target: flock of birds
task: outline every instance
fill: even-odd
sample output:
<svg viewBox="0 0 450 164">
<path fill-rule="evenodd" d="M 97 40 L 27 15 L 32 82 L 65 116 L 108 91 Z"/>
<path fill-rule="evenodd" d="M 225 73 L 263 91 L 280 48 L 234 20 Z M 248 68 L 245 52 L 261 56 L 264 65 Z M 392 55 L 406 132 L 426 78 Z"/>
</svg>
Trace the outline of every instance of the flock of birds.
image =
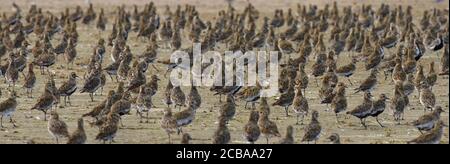
<svg viewBox="0 0 450 164">
<path fill-rule="evenodd" d="M 182 48 L 192 42 L 202 43 L 202 52 L 221 49 L 245 52 L 255 50 L 281 52 L 278 57 L 282 61 L 279 79 L 279 95 L 270 106 L 268 98 L 260 96 L 263 86 L 212 86 L 209 91 L 219 96 L 220 106 L 217 129 L 212 137 L 213 144 L 229 144 L 231 139 L 228 123 L 234 119 L 237 109 L 236 100 L 242 100 L 252 105 L 248 121 L 243 128 L 245 140 L 253 144 L 262 136 L 268 141 L 273 137 L 282 137 L 278 143 L 294 144 L 294 127 L 288 125 L 284 138 L 279 132 L 276 121 L 270 119 L 271 108 L 282 106 L 289 117 L 290 108 L 295 113 L 299 126 L 310 113 L 311 119 L 306 126 L 302 142 L 317 142 L 322 132 L 318 110 L 309 108 L 306 91 L 314 78 L 321 104 L 326 104 L 326 111 L 335 112 L 337 124 L 342 114 L 354 116 L 359 119 L 362 126 L 367 130 L 366 119 L 373 117 L 380 126 L 385 127 L 377 118 L 387 109 L 392 109 L 395 122 L 401 123 L 412 98 L 418 98 L 425 113 L 410 124 L 421 132 L 420 136 L 407 143 L 440 143 L 445 125 L 439 117 L 443 111 L 432 89 L 440 76 L 449 78 L 449 24 L 448 9 L 425 10 L 420 20 L 414 19 L 411 6 L 392 6 L 383 4 L 377 8 L 364 4 L 360 7 L 347 6 L 339 8 L 336 2 L 320 8 L 314 5 L 298 5 L 297 9 L 275 10 L 273 17 L 265 17 L 250 3 L 241 11 L 236 10 L 231 3 L 212 20 L 203 21 L 195 5 L 177 6 L 173 13 L 168 6 L 163 13 L 158 13 L 155 3 L 151 2 L 140 9 L 135 5 L 133 10 L 127 11 L 124 6 L 116 7 L 112 22 L 101 8 L 98 14 L 91 3 L 85 12 L 79 5 L 73 13 L 67 8 L 59 16 L 32 5 L 26 13 L 14 3 L 14 13 L 3 13 L 0 22 L 0 57 L 8 57 L 7 63 L 0 65 L 0 72 L 8 84 L 9 97 L 0 102 L 1 128 L 6 117 L 15 128 L 14 114 L 18 104 L 16 87 L 19 83 L 20 72 L 23 76 L 22 87 L 26 89 L 26 97 L 37 101 L 30 109 L 43 112 L 50 133 L 58 144 L 61 138 L 68 138 L 67 143 L 85 144 L 87 138 L 84 128 L 84 118 L 91 117 L 90 125 L 98 127 L 98 133 L 94 139 L 104 142 L 113 142 L 122 125 L 122 118 L 135 110 L 141 122 L 148 122 L 151 109 L 155 107 L 152 98 L 158 91 L 160 78 L 154 72 L 147 81 L 146 74 L 151 65 L 159 73 L 155 63 L 167 66 L 166 74 L 180 64 L 161 59 L 157 54 L 162 50 L 171 51 L 182 50 L 192 55 L 192 47 Z M 180 86 L 173 86 L 169 79 L 162 96 L 166 105 L 160 126 L 166 132 L 171 144 L 171 135 L 175 133 L 182 135 L 181 143 L 186 144 L 193 138 L 181 129 L 191 124 L 196 118 L 196 110 L 202 106 L 202 98 L 196 86 L 192 86 L 188 95 L 184 94 Z M 63 96 L 65 105 L 71 105 L 71 95 L 76 92 L 87 93 L 94 102 L 94 93 L 102 92 L 107 82 L 118 87 L 108 92 L 106 98 L 78 119 L 78 128 L 69 134 L 68 127 L 58 114 L 57 107 Z M 87 26 L 94 24 L 99 33 L 105 31 L 108 23 L 113 27 L 108 38 L 99 38 L 86 65 L 85 73 L 81 76 L 69 71 L 80 66 L 73 63 L 77 56 L 77 44 L 79 40 L 78 25 Z M 67 80 L 57 87 L 54 80 L 56 76 L 49 70 L 57 61 L 59 55 L 63 56 L 68 73 Z M 378 74 L 381 70 L 394 89 L 392 97 L 388 98 L 386 94 L 381 94 L 374 101 L 372 93 L 380 82 Z M 139 55 L 133 54 L 127 42 L 130 34 L 148 41 L 145 51 Z M 365 101 L 354 107 L 348 106 L 346 89 L 355 85 L 355 94 L 362 94 Z M 33 91 L 38 80 L 34 72 L 37 65 L 46 81 L 40 96 L 33 98 Z M 358 86 L 351 81 L 352 75 L 358 70 L 371 72 Z M 426 63 L 422 60 L 424 56 L 440 59 L 439 71 L 435 70 L 435 62 Z M 344 52 L 348 54 L 349 62 L 339 67 L 337 62 Z M 340 143 L 339 134 L 333 133 L 327 138 L 333 143 Z M 110 62 L 103 63 L 105 54 L 110 47 Z M 364 68 L 356 68 L 358 62 L 364 62 Z M 34 43 L 29 43 L 31 35 L 37 38 Z M 423 71 L 424 64 L 428 66 L 429 73 Z M 307 62 L 313 62 L 311 68 L 306 68 Z M 82 80 L 82 86 L 78 88 L 77 80 Z M 410 97 L 415 92 L 419 93 L 417 97 Z M 222 95 L 226 96 L 225 102 L 221 102 Z M 59 43 L 52 46 L 52 40 Z M 178 107 L 179 112 L 171 112 Z M 47 113 L 51 116 L 47 122 Z"/>
</svg>

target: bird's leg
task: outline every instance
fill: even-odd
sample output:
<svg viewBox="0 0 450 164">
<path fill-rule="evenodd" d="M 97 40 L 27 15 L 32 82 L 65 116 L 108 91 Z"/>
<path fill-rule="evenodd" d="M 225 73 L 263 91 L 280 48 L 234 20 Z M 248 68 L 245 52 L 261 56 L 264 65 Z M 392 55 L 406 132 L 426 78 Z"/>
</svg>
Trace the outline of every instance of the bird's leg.
<svg viewBox="0 0 450 164">
<path fill-rule="evenodd" d="M 266 137 L 266 143 L 269 144 L 269 139 L 270 138 Z"/>
<path fill-rule="evenodd" d="M 366 129 L 367 129 L 367 128 L 364 121 L 362 120 L 364 119 L 360 119 L 360 122 L 362 126 Z"/>
<path fill-rule="evenodd" d="M 418 91 L 418 97 L 417 97 L 420 101 L 420 98 L 421 92 L 419 88 Z M 420 102 L 419 103 L 420 105 Z"/>
<path fill-rule="evenodd" d="M 3 114 L 0 118 L 0 127 L 3 128 L 2 122 L 3 118 Z"/>
<path fill-rule="evenodd" d="M 159 69 L 153 64 L 151 64 L 154 69 L 159 72 Z"/>
<path fill-rule="evenodd" d="M 297 120 L 296 125 L 299 125 L 299 115 L 297 115 Z"/>
<path fill-rule="evenodd" d="M 139 115 L 139 121 L 140 119 L 139 123 L 142 123 L 142 113 L 137 111 L 136 114 Z"/>
<path fill-rule="evenodd" d="M 149 113 L 149 109 L 147 112 L 146 110 L 146 123 L 149 123 L 149 115 L 148 117 Z"/>
<path fill-rule="evenodd" d="M 59 144 L 59 142 L 58 137 L 55 137 L 57 144 Z"/>
<path fill-rule="evenodd" d="M 169 74 L 169 69 L 167 69 L 164 75 L 164 77 L 167 77 L 168 72 Z"/>
<path fill-rule="evenodd" d="M 288 117 L 289 116 L 288 111 L 288 106 L 285 107 L 286 117 Z"/>
<path fill-rule="evenodd" d="M 91 102 L 94 102 L 93 97 L 93 93 L 89 93 L 90 99 L 91 97 Z"/>
<path fill-rule="evenodd" d="M 354 86 L 353 85 L 353 84 L 350 79 L 350 77 L 348 77 L 347 80 L 349 81 L 350 85 Z"/>
<path fill-rule="evenodd" d="M 318 80 L 316 76 L 315 78 L 316 86 L 319 87 Z"/>
<path fill-rule="evenodd" d="M 336 119 L 336 121 L 339 125 L 339 120 L 338 115 L 339 114 L 335 113 Z"/>
<path fill-rule="evenodd" d="M 15 122 L 12 117 L 11 115 L 10 117 L 10 123 L 12 123 L 13 127 L 13 128 L 17 127 L 15 124 Z"/>
<path fill-rule="evenodd" d="M 302 121 L 301 119 L 302 123 L 301 121 L 300 125 L 303 125 L 303 122 L 305 119 L 305 115 L 302 115 Z"/>
<path fill-rule="evenodd" d="M 376 119 L 376 120 L 379 125 L 383 128 L 385 127 L 379 122 L 378 117 L 376 117 Z"/>
<path fill-rule="evenodd" d="M 168 134 L 169 144 L 171 144 L 171 138 L 170 133 L 166 133 Z"/>
<path fill-rule="evenodd" d="M 42 111 L 44 112 L 44 121 L 46 121 L 46 116 L 47 112 L 46 111 Z"/>
<path fill-rule="evenodd" d="M 245 109 L 247 109 L 247 103 L 249 102 L 246 102 L 244 108 Z"/>
<path fill-rule="evenodd" d="M 66 98 L 68 97 L 64 96 L 64 104 L 66 107 L 67 103 Z"/>
</svg>

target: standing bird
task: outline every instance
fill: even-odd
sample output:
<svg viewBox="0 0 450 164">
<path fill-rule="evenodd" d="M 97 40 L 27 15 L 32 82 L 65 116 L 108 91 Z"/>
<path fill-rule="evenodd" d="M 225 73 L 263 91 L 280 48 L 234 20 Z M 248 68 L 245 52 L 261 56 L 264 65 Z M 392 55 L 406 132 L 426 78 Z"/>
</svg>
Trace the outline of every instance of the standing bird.
<svg viewBox="0 0 450 164">
<path fill-rule="evenodd" d="M 29 63 L 28 66 L 28 73 L 25 77 L 23 86 L 26 90 L 26 93 L 28 98 L 32 98 L 32 95 L 33 89 L 36 83 L 36 76 L 33 70 L 33 63 Z"/>
<path fill-rule="evenodd" d="M 57 111 L 52 111 L 50 114 L 51 116 L 48 122 L 48 130 L 50 134 L 54 137 L 58 145 L 59 141 L 59 138 L 69 137 L 69 134 L 66 123 L 64 121 L 60 120 L 59 115 L 55 112 Z"/>
<path fill-rule="evenodd" d="M 109 143 L 114 142 L 114 139 L 119 128 L 118 127 L 120 116 L 118 113 L 110 112 L 107 116 L 106 121 L 100 128 L 98 133 L 95 138 L 96 140 L 100 140 L 104 143 L 107 141 L 109 141 Z"/>
<path fill-rule="evenodd" d="M 152 92 L 151 88 L 145 86 L 141 86 L 140 89 L 139 93 L 136 100 L 135 106 L 138 116 L 139 114 L 140 121 L 138 122 L 142 123 L 142 118 L 144 118 L 143 114 L 144 112 L 146 113 L 145 120 L 146 118 L 146 123 L 148 123 L 149 117 L 149 113 L 153 105 L 151 92 Z"/>
<path fill-rule="evenodd" d="M 426 114 L 420 117 L 416 120 L 412 122 L 412 126 L 413 125 L 418 129 L 421 134 L 423 134 L 423 131 L 428 131 L 432 129 L 436 123 L 440 120 L 440 116 L 443 111 L 442 107 L 438 106 L 437 105 L 435 109 L 432 113 Z"/>
<path fill-rule="evenodd" d="M 75 42 L 74 44 L 74 40 L 73 42 L 71 38 L 70 40 L 69 38 L 68 45 L 65 50 L 64 52 L 64 56 L 68 65 L 67 67 L 68 69 L 72 69 L 74 60 L 77 54 Z M 70 68 L 69 65 L 71 66 Z"/>
<path fill-rule="evenodd" d="M 276 45 L 279 50 L 280 50 L 282 55 L 284 56 L 289 54 L 288 59 L 290 58 L 290 54 L 294 52 L 296 50 L 292 47 L 294 46 L 287 40 L 286 41 L 286 37 L 283 33 L 279 38 L 278 40 L 278 44 Z"/>
<path fill-rule="evenodd" d="M 309 107 L 307 99 L 303 96 L 302 92 L 301 87 L 300 85 L 296 85 L 295 95 L 293 101 L 293 106 L 294 112 L 295 112 L 297 116 L 297 121 L 296 123 L 298 126 L 299 122 L 299 117 L 301 117 L 301 125 L 303 125 L 303 122 L 304 118 L 308 113 Z"/>
<path fill-rule="evenodd" d="M 256 83 L 256 86 L 251 86 L 244 89 L 239 93 L 239 96 L 246 101 L 244 108 L 247 109 L 247 104 L 250 103 L 252 104 L 252 109 L 254 109 L 256 108 L 255 104 L 260 98 L 261 91 L 260 93 L 260 91 L 262 87 L 261 86 L 259 83 Z"/>
<path fill-rule="evenodd" d="M 70 98 L 71 95 L 77 90 L 76 79 L 78 77 L 75 72 L 72 72 L 69 76 L 69 77 L 68 81 L 64 82 L 60 87 L 58 90 L 61 96 L 64 96 L 64 104 L 66 105 L 67 102 L 71 105 Z M 68 101 L 66 101 L 67 99 Z"/>
<path fill-rule="evenodd" d="M 414 83 L 416 88 L 418 92 L 418 97 L 420 97 L 421 93 L 420 95 L 421 89 L 421 83 L 427 80 L 426 79 L 426 78 L 423 71 L 423 66 L 421 65 L 419 65 L 417 71 L 415 75 Z"/>
<path fill-rule="evenodd" d="M 256 110 L 252 110 L 250 113 L 250 115 L 249 119 L 247 123 L 244 127 L 244 136 L 246 140 L 252 144 L 254 144 L 259 138 L 261 133 L 258 124 L 259 115 L 258 112 Z"/>
<path fill-rule="evenodd" d="M 186 126 L 190 124 L 194 121 L 196 113 L 196 110 L 193 108 L 189 106 L 188 105 L 187 109 L 181 111 L 174 114 L 174 116 L 173 116 L 176 121 L 177 129 L 177 134 L 183 133 L 182 128 L 184 126 Z"/>
<path fill-rule="evenodd" d="M 370 116 L 373 104 L 372 99 L 371 101 L 372 94 L 371 96 L 370 92 L 366 92 L 364 95 L 364 100 L 362 104 L 355 107 L 352 111 L 349 111 L 346 113 L 354 116 L 360 119 L 361 125 L 364 126 L 365 129 L 367 129 L 367 127 L 365 123 L 365 119 L 369 116 Z"/>
<path fill-rule="evenodd" d="M 77 122 L 77 128 L 69 137 L 67 144 L 84 144 L 86 142 L 87 138 L 84 128 L 84 123 L 83 118 L 79 118 Z"/>
<path fill-rule="evenodd" d="M 259 111 L 259 114 L 258 125 L 260 129 L 261 133 L 266 139 L 267 144 L 269 143 L 269 139 L 274 136 L 279 137 L 281 136 L 278 130 L 276 123 L 270 120 L 269 117 L 270 111 L 269 107 L 266 102 L 266 98 L 261 98 L 261 103 Z"/>
<path fill-rule="evenodd" d="M 214 132 L 213 139 L 213 144 L 227 144 L 230 142 L 231 138 L 230 132 L 229 131 L 227 127 L 227 121 L 228 119 L 224 117 L 220 116 L 219 119 L 219 124 L 218 129 Z"/>
<path fill-rule="evenodd" d="M 332 109 L 335 114 L 337 123 L 338 122 L 339 122 L 338 118 L 338 114 L 346 110 L 347 108 L 347 99 L 345 95 L 345 89 L 346 87 L 344 83 L 340 82 L 339 82 L 336 88 L 336 93 L 331 102 L 331 111 Z"/>
<path fill-rule="evenodd" d="M 182 91 L 180 86 L 175 86 L 171 91 L 171 96 L 170 94 L 171 100 L 175 105 L 174 107 L 175 109 L 178 105 L 180 110 L 181 110 L 182 105 L 183 107 L 186 106 L 186 98 L 184 92 Z"/>
<path fill-rule="evenodd" d="M 427 76 L 426 77 L 427 84 L 429 85 L 430 89 L 431 91 L 432 89 L 435 84 L 437 80 L 437 75 L 434 68 L 434 64 L 435 64 L 433 60 L 431 63 L 430 61 L 429 68 L 429 72 Z"/>
<path fill-rule="evenodd" d="M 293 86 L 294 84 L 290 82 L 289 81 L 289 86 L 287 92 L 284 93 L 279 97 L 277 101 L 276 101 L 271 105 L 276 105 L 284 107 L 286 116 L 287 117 L 289 116 L 288 111 L 289 106 L 292 105 L 294 99 L 295 93 Z"/>
<path fill-rule="evenodd" d="M 124 94 L 123 92 L 121 99 L 116 102 L 111 106 L 110 113 L 116 113 L 120 115 L 118 116 L 123 116 L 124 115 L 129 114 L 131 107 L 130 96 L 131 98 L 130 92 L 125 92 Z M 119 119 L 121 126 L 123 126 L 122 121 L 123 120 L 119 117 Z"/>
<path fill-rule="evenodd" d="M 284 138 L 280 140 L 279 144 L 294 144 L 293 129 L 293 128 L 290 124 L 287 128 L 286 134 Z"/>
<path fill-rule="evenodd" d="M 436 99 L 434 94 L 431 90 L 429 85 L 426 80 L 421 83 L 421 87 L 420 89 L 421 93 L 419 99 L 420 102 L 424 108 L 424 111 L 428 111 L 426 110 L 429 109 L 433 110 L 433 107 L 434 109 L 436 103 Z"/>
<path fill-rule="evenodd" d="M 389 98 L 384 94 L 381 94 L 378 99 L 379 100 L 374 101 L 372 107 L 370 115 L 371 117 L 375 117 L 378 124 L 382 127 L 385 127 L 379 122 L 378 117 L 381 113 L 383 113 L 386 107 L 386 102 Z"/>
<path fill-rule="evenodd" d="M 18 72 L 17 68 L 14 63 L 14 58 L 12 57 L 11 56 L 8 67 L 5 74 L 6 81 L 8 82 L 8 87 L 11 87 L 11 83 L 12 85 L 12 89 L 14 92 L 15 85 L 18 80 L 19 76 L 19 72 Z"/>
<path fill-rule="evenodd" d="M 106 72 L 110 77 L 112 81 L 113 79 L 113 74 L 116 78 L 116 82 L 118 82 L 117 71 L 120 64 L 120 62 L 114 62 L 112 63 L 102 70 L 106 71 Z"/>
<path fill-rule="evenodd" d="M 3 128 L 3 117 L 9 117 L 11 124 L 12 122 L 13 127 L 16 127 L 15 122 L 13 119 L 13 115 L 16 110 L 16 108 L 18 104 L 16 98 L 17 97 L 15 91 L 11 91 L 10 96 L 9 98 L 0 103 L 0 128 Z"/>
<path fill-rule="evenodd" d="M 129 80 L 127 87 L 127 91 L 133 91 L 133 90 L 138 88 L 146 83 L 146 78 L 145 74 L 142 69 L 143 68 L 138 68 L 142 66 L 137 66 L 132 72 L 134 73 L 129 73 L 130 76 L 130 74 L 134 75 Z"/>
<path fill-rule="evenodd" d="M 320 136 L 321 131 L 322 129 L 320 124 L 318 120 L 319 113 L 318 112 L 314 110 L 313 112 L 312 110 L 312 116 L 311 121 L 307 128 L 305 128 L 305 134 L 302 139 L 301 142 L 305 142 L 305 141 L 309 143 L 309 142 L 314 141 L 314 143 L 316 143 Z"/>
<path fill-rule="evenodd" d="M 361 91 L 366 92 L 372 92 L 372 91 L 375 87 L 377 83 L 377 76 L 378 70 L 376 69 L 372 69 L 370 75 L 363 81 L 359 87 L 355 89 L 356 92 L 354 93 L 357 93 Z"/>
<path fill-rule="evenodd" d="M 390 104 L 390 108 L 393 112 L 395 122 L 396 120 L 398 125 L 399 123 L 400 125 L 400 121 L 404 114 L 404 109 L 406 108 L 407 104 L 407 100 L 405 95 L 404 94 L 403 86 L 401 83 L 397 83 L 395 84 L 394 95 Z"/>
<path fill-rule="evenodd" d="M 392 77 L 392 78 L 395 83 L 402 82 L 406 80 L 406 74 L 404 70 L 403 71 L 402 63 L 400 58 L 397 58 L 396 60 L 396 64 L 393 70 Z"/>
<path fill-rule="evenodd" d="M 196 109 L 198 109 L 201 105 L 201 100 L 202 102 L 201 96 L 198 91 L 197 87 L 193 85 L 192 84 L 190 92 L 187 97 L 187 105 L 192 107 Z"/>
<path fill-rule="evenodd" d="M 164 96 L 164 101 L 163 99 L 164 104 L 166 104 L 169 109 L 170 105 L 174 102 L 172 102 L 171 95 L 173 87 L 172 82 L 169 80 L 168 79 L 168 83 L 165 89 Z"/>
<path fill-rule="evenodd" d="M 164 112 L 163 118 L 161 119 L 160 124 L 161 128 L 163 128 L 167 134 L 168 135 L 169 143 L 171 143 L 171 134 L 175 133 L 175 131 L 177 128 L 177 120 L 173 117 L 172 112 L 170 108 L 166 108 Z"/>
<path fill-rule="evenodd" d="M 434 128 L 430 131 L 421 135 L 418 137 L 410 141 L 407 142 L 410 144 L 439 144 L 441 139 L 444 132 L 443 130 L 444 126 L 449 127 L 442 122 L 444 121 L 438 121 L 434 126 Z"/>
<path fill-rule="evenodd" d="M 34 109 L 42 111 L 44 114 L 44 121 L 48 120 L 46 118 L 47 112 L 56 102 L 57 104 L 58 99 L 54 96 L 53 92 L 48 88 L 44 88 L 44 92 L 39 98 L 36 103 L 31 109 L 32 110 Z"/>
<path fill-rule="evenodd" d="M 407 76 L 407 80 L 405 81 L 403 85 L 404 91 L 406 93 L 403 93 L 407 96 L 411 95 L 414 91 L 415 89 L 414 80 L 413 82 L 414 78 L 412 74 L 410 74 Z"/>
<path fill-rule="evenodd" d="M 93 97 L 93 93 L 97 91 L 101 86 L 102 81 L 101 77 L 101 73 L 100 70 L 96 69 L 94 69 L 94 71 L 92 75 L 86 79 L 84 84 L 80 91 L 80 93 L 84 93 L 85 92 L 89 93 L 89 97 L 90 96 L 92 102 L 94 101 Z"/>
<path fill-rule="evenodd" d="M 225 103 L 221 105 L 219 112 L 220 117 L 226 121 L 227 124 L 230 120 L 232 120 L 235 115 L 236 111 L 236 107 L 234 96 L 232 94 L 228 94 L 227 97 L 226 101 Z"/>
<path fill-rule="evenodd" d="M 353 74 L 355 72 L 356 68 L 357 59 L 355 58 L 353 58 L 351 63 L 348 64 L 341 67 L 337 68 L 336 73 L 338 76 L 345 76 L 351 85 L 353 85 L 353 84 L 350 79 L 350 78 Z"/>
</svg>

